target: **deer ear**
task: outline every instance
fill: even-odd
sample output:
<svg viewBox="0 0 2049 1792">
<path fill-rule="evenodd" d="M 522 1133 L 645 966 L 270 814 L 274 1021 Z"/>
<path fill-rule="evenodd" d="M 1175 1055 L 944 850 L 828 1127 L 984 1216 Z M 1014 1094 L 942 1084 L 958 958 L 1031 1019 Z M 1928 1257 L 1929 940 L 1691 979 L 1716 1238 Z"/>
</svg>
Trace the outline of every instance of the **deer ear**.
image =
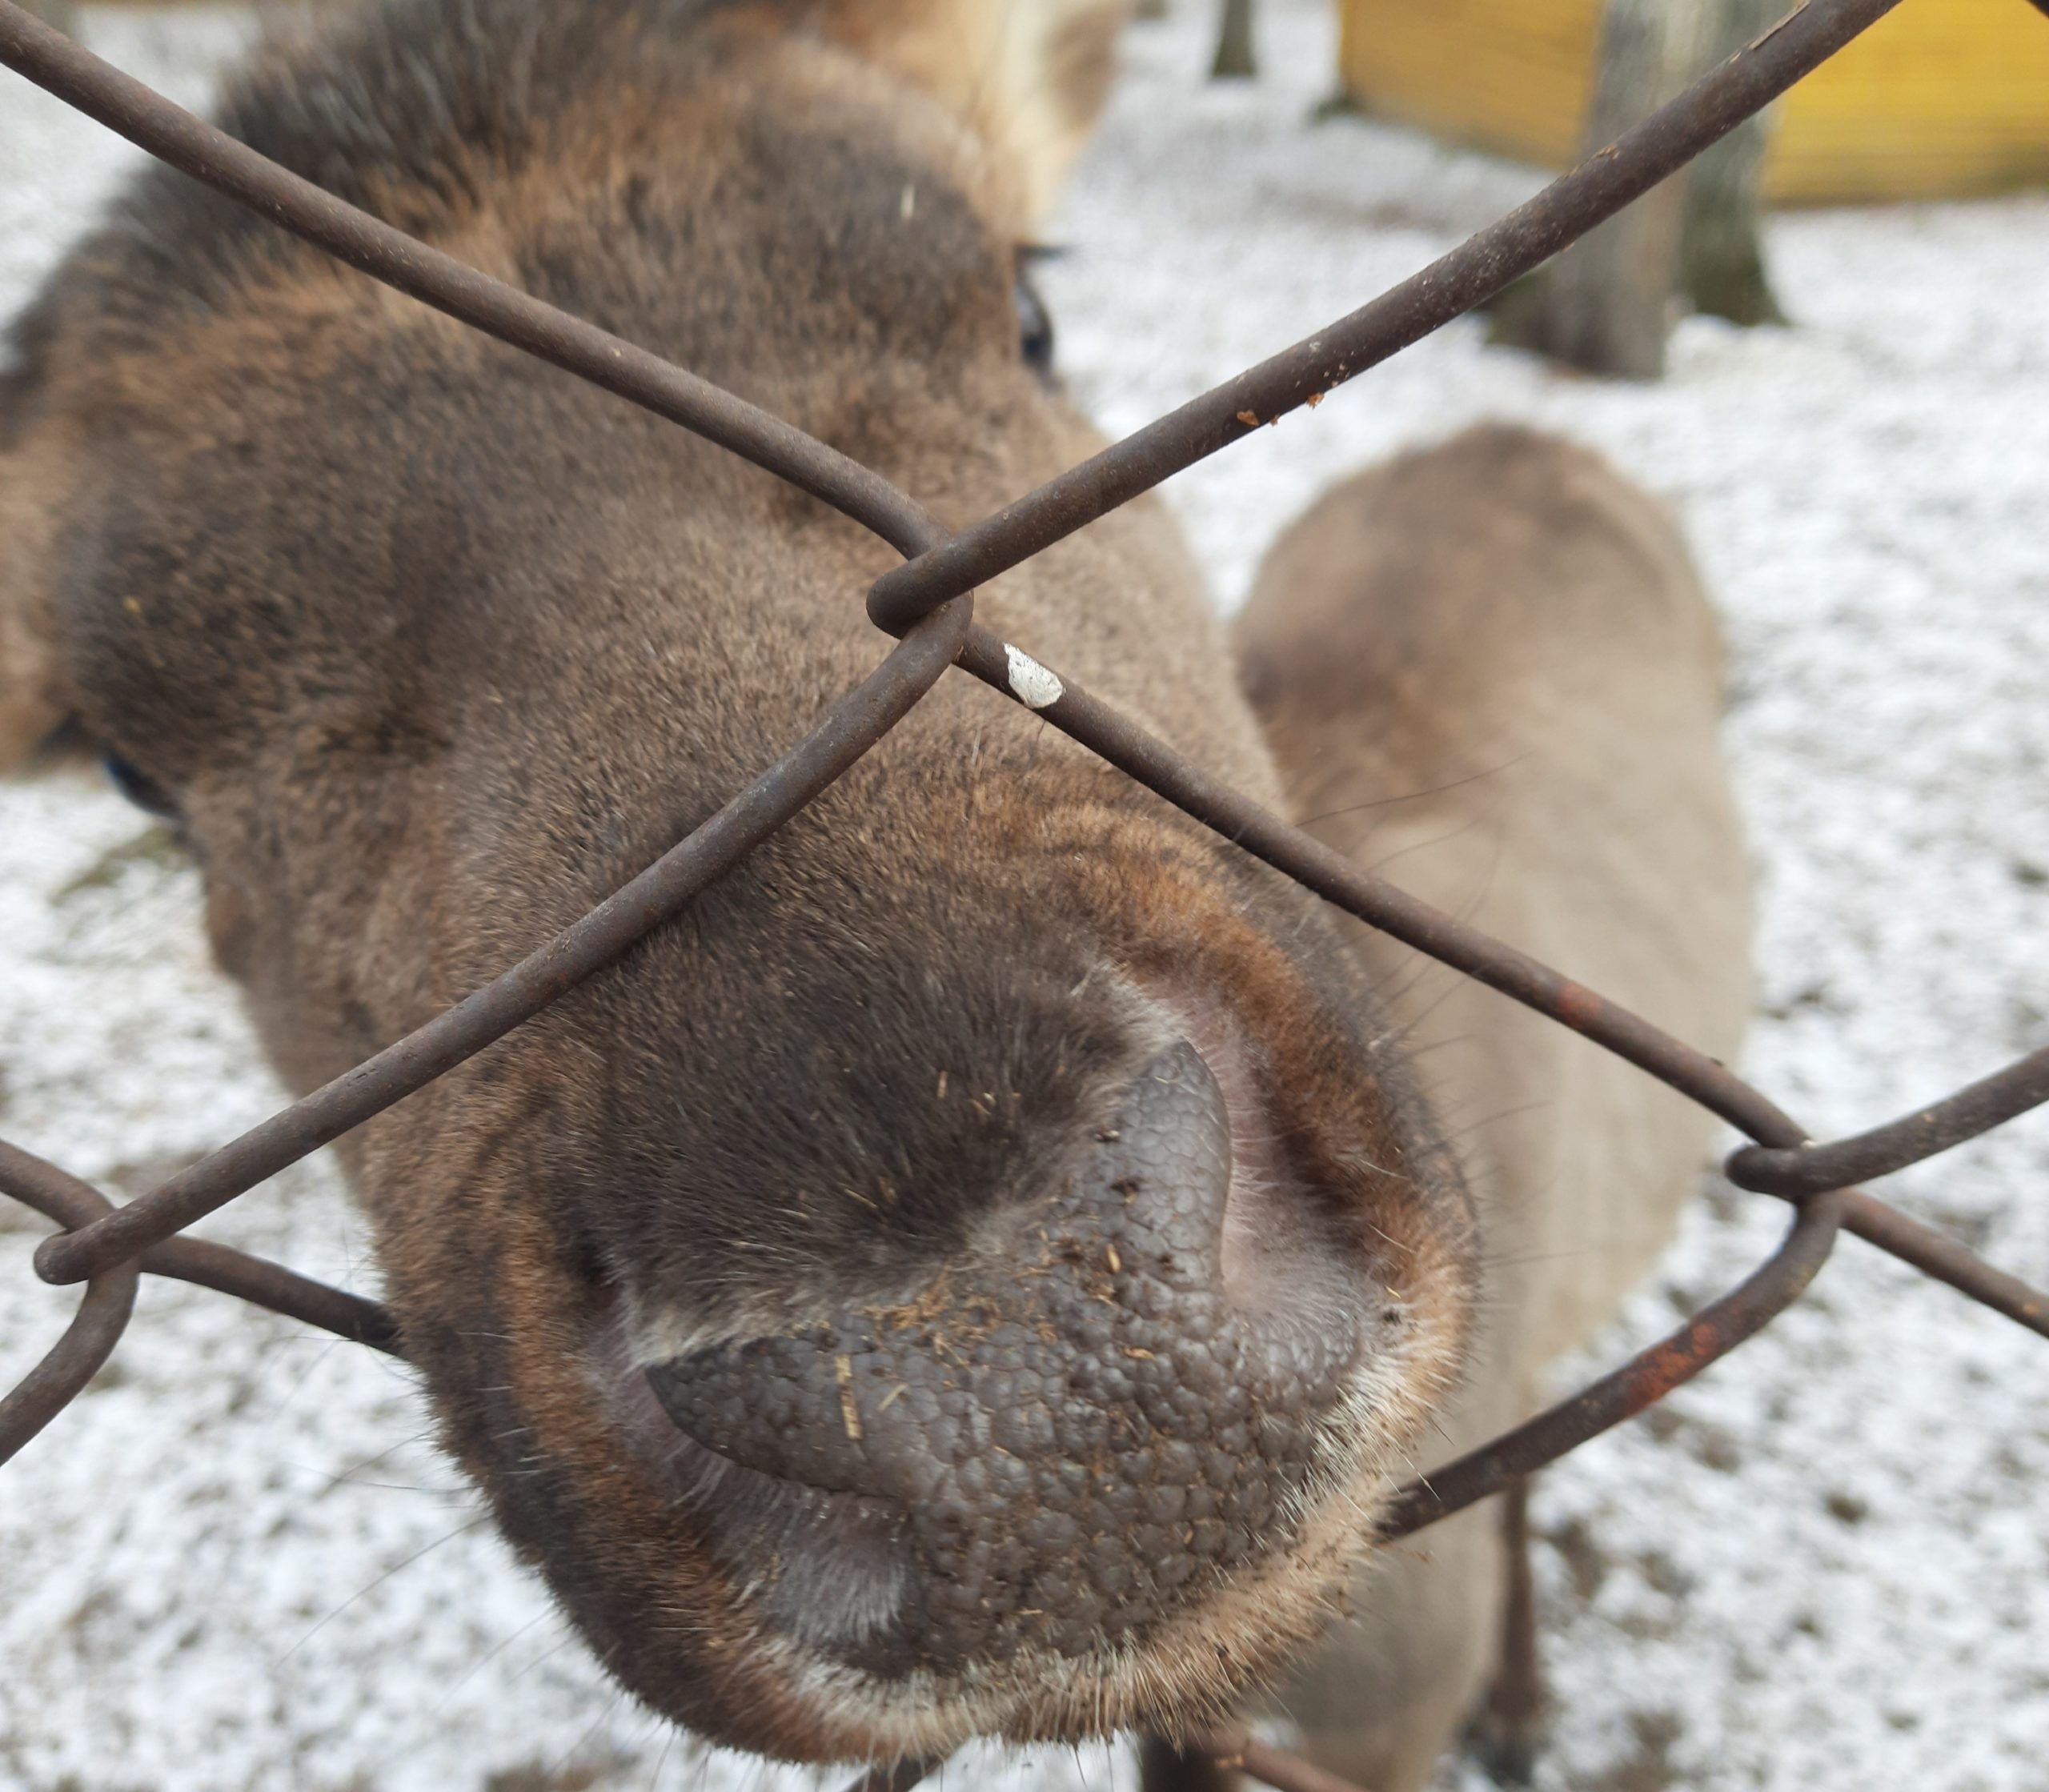
<svg viewBox="0 0 2049 1792">
<path fill-rule="evenodd" d="M 832 35 L 924 87 L 976 130 L 1012 166 L 1020 182 L 1030 226 L 1043 222 L 1106 102 L 1116 70 L 1117 39 L 1134 10 L 1135 0 L 842 0 L 832 9 Z"/>
</svg>

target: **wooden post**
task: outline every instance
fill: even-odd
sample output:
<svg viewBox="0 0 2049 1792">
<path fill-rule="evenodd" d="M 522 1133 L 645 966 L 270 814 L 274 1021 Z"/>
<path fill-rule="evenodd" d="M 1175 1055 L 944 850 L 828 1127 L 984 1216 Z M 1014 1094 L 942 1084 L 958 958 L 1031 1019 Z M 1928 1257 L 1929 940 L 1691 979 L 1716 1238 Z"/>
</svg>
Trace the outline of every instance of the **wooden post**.
<svg viewBox="0 0 2049 1792">
<path fill-rule="evenodd" d="M 1678 275 L 1686 182 L 1674 176 L 1581 239 L 1507 298 L 1497 311 L 1496 339 L 1534 349 L 1590 372 L 1648 379 L 1661 375 Z M 1702 61 L 1709 42 L 1709 6 L 1683 0 L 1607 0 L 1601 34 L 1598 72 L 1585 143 L 1590 154 L 1680 92 Z"/>
<path fill-rule="evenodd" d="M 26 11 L 60 30 L 75 36 L 76 14 L 71 0 L 17 0 Z"/>
<path fill-rule="evenodd" d="M 1211 72 L 1212 78 L 1249 78 L 1257 74 L 1257 62 L 1253 38 L 1253 0 L 1223 0 L 1218 44 Z"/>
<path fill-rule="evenodd" d="M 1696 158 L 1689 177 L 1682 232 L 1680 284 L 1695 310 L 1748 327 L 1785 321 L 1770 284 L 1762 247 L 1760 195 L 1762 168 L 1776 106 L 1755 115 Z M 1736 52 L 1784 15 L 1788 0 L 1720 0 L 1716 40 L 1708 46 L 1708 60 L 1718 62 Z"/>
</svg>

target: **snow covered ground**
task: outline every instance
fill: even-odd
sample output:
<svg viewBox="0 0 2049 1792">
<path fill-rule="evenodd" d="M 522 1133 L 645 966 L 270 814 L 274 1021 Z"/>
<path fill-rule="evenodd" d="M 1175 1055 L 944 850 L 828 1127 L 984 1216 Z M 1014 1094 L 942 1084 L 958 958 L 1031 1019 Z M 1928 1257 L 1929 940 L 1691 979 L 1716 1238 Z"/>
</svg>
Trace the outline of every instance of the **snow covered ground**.
<svg viewBox="0 0 2049 1792">
<path fill-rule="evenodd" d="M 1678 507 L 1726 614 L 1734 671 L 1730 738 L 1762 877 L 1762 996 L 1748 1071 L 1822 1134 L 1885 1119 L 2049 1039 L 2049 199 L 1784 217 L 1770 245 L 1794 328 L 1750 335 L 1688 323 L 1666 384 L 1630 389 L 1559 377 L 1460 327 L 1169 488 L 1229 604 L 1281 523 L 1333 475 L 1480 416 L 1521 417 L 1595 443 Z M 211 1294 L 153 1285 L 121 1355 L 83 1401 L 0 1477 L 0 1786 L 10 1792 L 525 1792 L 575 1787 L 764 1790 L 782 1776 L 672 1740 L 617 1698 L 429 1447 L 403 1371 Z M 1589 1792 L 1898 1787 L 2041 1792 L 2049 1771 L 2049 1348 L 1849 1242 L 1804 1306 L 1655 1414 L 1552 1471 L 1536 1504 L 1555 1724 L 1540 1784 Z M 1125 83 L 1055 233 L 1072 252 L 1045 270 L 1069 379 L 1106 427 L 1121 431 L 1356 305 L 1528 192 L 1530 174 L 1354 118 L 1310 123 L 1334 62 L 1317 0 L 1262 0 L 1264 80 L 1228 90 L 1203 83 L 1209 7 L 1175 0 L 1175 17 L 1134 30 Z M 198 939 L 197 881 L 129 808 L 84 780 L 0 788 L 0 1133 L 126 1193 L 260 1118 L 280 1097 Z M 128 156 L 102 131 L 0 76 L 0 313 L 16 303 Z M 1888 1193 L 2037 1283 L 2049 1281 L 2049 1115 L 1899 1178 Z M 355 1286 L 373 1279 L 331 1167 L 315 1161 L 228 1209 L 207 1231 Z M 1774 1203 L 1713 1189 L 1603 1357 L 1732 1280 L 1767 1248 L 1783 1217 Z M 90 14 L 94 46 L 189 102 L 243 29 L 231 13 Z M 0 1205 L 0 1384 L 26 1370 L 69 1312 L 28 1270 L 37 1228 Z M 1094 1750 L 956 1763 L 947 1785 L 1122 1791 L 1133 1778 L 1123 1754 Z"/>
</svg>

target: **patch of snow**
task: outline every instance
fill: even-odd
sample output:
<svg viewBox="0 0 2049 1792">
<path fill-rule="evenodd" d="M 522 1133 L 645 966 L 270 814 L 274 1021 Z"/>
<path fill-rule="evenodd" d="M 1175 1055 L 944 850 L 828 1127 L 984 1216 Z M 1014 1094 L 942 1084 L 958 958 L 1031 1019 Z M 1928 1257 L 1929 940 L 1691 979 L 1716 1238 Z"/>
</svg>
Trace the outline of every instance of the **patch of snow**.
<svg viewBox="0 0 2049 1792">
<path fill-rule="evenodd" d="M 1745 333 L 1698 319 L 1679 329 L 1669 381 L 1637 388 L 1562 377 L 1459 325 L 1169 485 L 1223 605 L 1237 603 L 1279 526 L 1343 471 L 1482 417 L 1515 417 L 1591 442 L 1674 503 L 1726 612 L 1734 691 L 1729 736 L 1762 876 L 1761 1006 L 1746 1070 L 1823 1135 L 1891 1117 L 2049 1039 L 2049 536 L 2041 502 L 2049 461 L 2049 199 L 1783 215 L 1770 246 L 1792 329 Z M 808 1781 L 692 1748 L 624 1703 L 423 1439 L 424 1410 L 403 1369 L 207 1293 L 148 1282 L 129 1339 L 95 1389 L 0 1476 L 0 1785 L 10 1791 L 503 1792 L 528 1783 L 748 1791 Z M 2035 1790 L 2049 1753 L 2049 1357 L 2019 1330 L 1847 1241 L 1805 1304 L 1662 1409 L 1547 1473 L 1535 1505 L 1554 1717 L 1539 1786 Z M 1263 0 L 1260 82 L 1206 84 L 1210 9 L 1177 0 L 1173 18 L 1132 31 L 1128 74 L 1053 233 L 1071 252 L 1041 268 L 1069 381 L 1107 430 L 1121 433 L 1347 311 L 1534 190 L 1533 174 L 1357 118 L 1309 122 L 1335 66 L 1331 21 L 1315 0 Z M 283 1099 L 201 940 L 198 883 L 110 793 L 74 776 L 0 788 L 0 1133 L 122 1194 L 251 1125 Z M 18 302 L 133 154 L 99 128 L 0 75 L 0 311 Z M 2039 1284 L 2049 1280 L 2049 1117 L 2039 1114 L 1897 1181 L 1886 1193 Z M 202 1230 L 352 1286 L 373 1279 L 332 1166 L 317 1159 L 229 1207 Z M 1782 1223 L 1773 1203 L 1717 1188 L 1598 1353 L 1606 1361 L 1742 1274 Z M 94 47 L 190 102 L 246 30 L 237 11 L 92 12 Z M 70 1304 L 29 1271 L 38 1227 L 0 1205 L 0 1385 L 15 1379 L 63 1326 Z M 1095 1750 L 964 1757 L 944 1784 L 1128 1787 L 1129 1756 Z M 1450 1763 L 1441 1786 L 1477 1792 L 1478 1770 Z"/>
</svg>

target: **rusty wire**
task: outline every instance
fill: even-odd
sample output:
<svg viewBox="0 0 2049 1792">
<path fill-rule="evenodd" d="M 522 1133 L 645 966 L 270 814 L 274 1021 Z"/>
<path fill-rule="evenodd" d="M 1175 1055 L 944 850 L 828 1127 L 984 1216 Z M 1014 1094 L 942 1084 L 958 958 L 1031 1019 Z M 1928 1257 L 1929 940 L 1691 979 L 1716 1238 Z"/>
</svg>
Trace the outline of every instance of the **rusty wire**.
<svg viewBox="0 0 2049 1792">
<path fill-rule="evenodd" d="M 1209 455 L 1363 372 L 1486 301 L 1675 171 L 1899 4 L 1901 0 L 1803 0 L 1782 21 L 1622 137 L 1448 255 L 1331 326 L 1175 410 L 976 524 L 949 536 L 916 502 L 871 470 L 698 376 L 415 240 L 269 161 L 110 66 L 11 2 L 0 0 L 0 62 L 171 165 L 377 280 L 730 450 L 858 521 L 906 557 L 868 592 L 868 615 L 899 643 L 801 741 L 636 878 L 499 977 L 409 1035 L 122 1208 L 43 1160 L 0 1142 L 0 1189 L 58 1225 L 35 1255 L 46 1281 L 88 1285 L 70 1329 L 26 1380 L 0 1399 L 0 1464 L 38 1433 L 76 1397 L 118 1346 L 144 1272 L 198 1283 L 393 1354 L 403 1353 L 394 1322 L 377 1305 L 217 1244 L 177 1237 L 186 1227 L 445 1073 L 616 960 L 816 797 L 879 740 L 956 663 L 1010 698 L 1007 643 L 972 621 L 972 589 Z M 1794 1219 L 1779 1248 L 1740 1285 L 1602 1379 L 1397 1494 L 1381 1534 L 1403 1536 L 1486 1497 L 1645 1408 L 1762 1329 L 1806 1289 L 1846 1229 L 2046 1337 L 2049 1297 L 1851 1183 L 1885 1177 L 1977 1137 L 2049 1099 L 2049 1047 L 1901 1120 L 1825 1145 L 1725 1066 L 1566 976 L 1389 885 L 1220 782 L 1064 677 L 1061 697 L 1037 713 L 1169 802 L 1340 908 L 1604 1046 L 1712 1112 L 1749 1137 L 1726 1165 L 1733 1182 L 1791 1202 Z M 1213 1754 L 1284 1792 L 1357 1792 L 1309 1764 L 1236 1730 L 1207 1739 Z M 936 1762 L 874 1769 L 852 1792 L 907 1792 Z"/>
</svg>

